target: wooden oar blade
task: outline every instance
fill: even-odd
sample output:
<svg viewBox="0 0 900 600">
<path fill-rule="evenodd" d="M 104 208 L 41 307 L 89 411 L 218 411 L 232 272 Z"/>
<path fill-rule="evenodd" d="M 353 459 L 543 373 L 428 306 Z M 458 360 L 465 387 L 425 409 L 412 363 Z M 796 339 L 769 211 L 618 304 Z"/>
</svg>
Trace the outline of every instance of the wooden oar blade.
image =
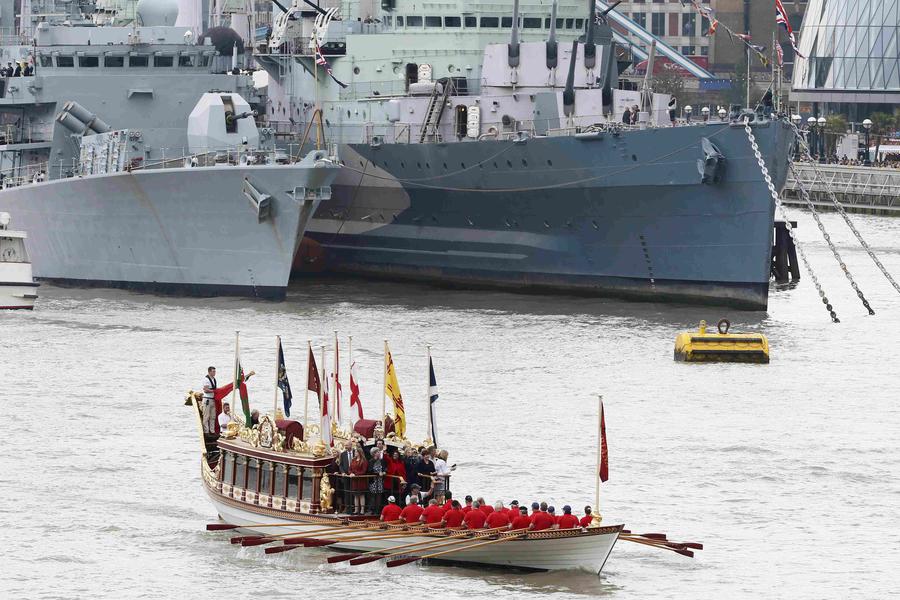
<svg viewBox="0 0 900 600">
<path fill-rule="evenodd" d="M 206 531 L 221 531 L 237 529 L 241 525 L 219 523 L 206 524 Z"/>
<path fill-rule="evenodd" d="M 668 537 L 663 533 L 647 533 L 643 534 L 639 534 L 640 536 L 648 539 L 652 539 L 666 541 Z"/>
<path fill-rule="evenodd" d="M 690 550 L 682 549 L 673 549 L 673 551 L 679 554 L 689 557 L 693 558 L 694 557 L 694 553 Z"/>
<path fill-rule="evenodd" d="M 387 567 L 391 568 L 400 566 L 412 563 L 417 561 L 420 559 L 417 557 L 411 557 L 407 558 L 398 559 L 387 561 Z"/>
<path fill-rule="evenodd" d="M 302 544 L 305 542 L 317 539 L 306 536 L 296 536 L 294 537 L 288 537 L 283 539 L 283 542 L 287 545 L 291 545 Z"/>
<path fill-rule="evenodd" d="M 265 551 L 266 554 L 273 554 L 285 552 L 298 548 L 303 547 L 299 545 L 286 545 L 284 546 L 277 546 L 266 548 Z"/>
<path fill-rule="evenodd" d="M 241 540 L 241 546 L 246 547 L 262 545 L 270 543 L 274 540 L 268 537 L 258 537 L 256 538 L 252 538 Z"/>
<path fill-rule="evenodd" d="M 261 539 L 265 536 L 239 536 L 230 538 L 230 544 L 239 544 L 243 542 L 241 541 L 252 539 Z"/>
<path fill-rule="evenodd" d="M 358 558 L 352 559 L 349 561 L 351 565 L 355 566 L 377 561 L 384 557 L 377 555 L 373 556 L 366 556 Z"/>
<path fill-rule="evenodd" d="M 698 550 L 702 550 L 703 548 L 703 543 L 686 542 L 682 544 L 687 548 L 695 549 Z"/>
<path fill-rule="evenodd" d="M 354 553 L 352 554 L 345 554 L 341 555 L 331 556 L 327 558 L 327 562 L 332 564 L 335 563 L 347 561 L 358 557 L 363 553 Z"/>
</svg>

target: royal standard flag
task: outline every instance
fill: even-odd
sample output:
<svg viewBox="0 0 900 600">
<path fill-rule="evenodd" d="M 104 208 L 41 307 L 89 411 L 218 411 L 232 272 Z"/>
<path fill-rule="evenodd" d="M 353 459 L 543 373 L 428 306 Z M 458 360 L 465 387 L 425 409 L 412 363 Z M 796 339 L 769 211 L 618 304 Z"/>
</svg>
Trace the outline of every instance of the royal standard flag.
<svg viewBox="0 0 900 600">
<path fill-rule="evenodd" d="M 394 408 L 395 434 L 400 437 L 405 437 L 406 423 L 404 406 L 391 354 L 387 349 L 386 360 L 386 367 L 385 388 L 384 393 L 392 399 Z"/>
<path fill-rule="evenodd" d="M 284 409 L 285 416 L 289 417 L 292 400 L 292 393 L 286 370 L 283 350 L 280 338 L 278 340 L 278 362 L 277 385 L 282 392 Z"/>
</svg>

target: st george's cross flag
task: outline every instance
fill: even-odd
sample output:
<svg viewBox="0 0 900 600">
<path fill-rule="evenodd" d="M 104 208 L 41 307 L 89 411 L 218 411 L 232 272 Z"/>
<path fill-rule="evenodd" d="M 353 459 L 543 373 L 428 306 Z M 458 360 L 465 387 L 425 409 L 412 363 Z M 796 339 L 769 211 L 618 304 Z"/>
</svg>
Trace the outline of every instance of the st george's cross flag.
<svg viewBox="0 0 900 600">
<path fill-rule="evenodd" d="M 320 429 L 322 442 L 327 446 L 332 446 L 333 444 L 331 422 L 332 424 L 332 418 L 329 409 L 329 389 L 328 380 L 326 376 L 322 392 L 321 411 Z"/>
<path fill-rule="evenodd" d="M 285 416 L 289 417 L 290 413 L 292 394 L 289 381 L 287 376 L 283 350 L 281 343 L 280 336 L 278 339 L 278 362 L 277 385 L 282 392 L 284 409 Z"/>
<path fill-rule="evenodd" d="M 436 446 L 438 445 L 436 429 L 436 409 L 435 404 L 439 397 L 437 387 L 436 379 L 432 360 L 429 355 L 429 386 L 428 390 L 429 398 L 429 422 L 432 442 Z"/>
<path fill-rule="evenodd" d="M 358 414 L 358 420 L 362 420 L 364 418 L 363 413 L 363 409 L 361 405 L 359 385 L 358 382 L 358 373 L 355 361 L 351 364 L 350 371 L 350 388 L 351 392 L 350 401 L 351 412 L 355 404 Z"/>
</svg>

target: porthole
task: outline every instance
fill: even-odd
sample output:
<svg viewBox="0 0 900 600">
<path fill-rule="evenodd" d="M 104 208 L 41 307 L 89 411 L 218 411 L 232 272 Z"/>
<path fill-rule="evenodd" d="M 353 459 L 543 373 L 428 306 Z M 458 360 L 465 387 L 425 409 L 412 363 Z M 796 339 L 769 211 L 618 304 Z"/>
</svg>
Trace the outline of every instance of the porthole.
<svg viewBox="0 0 900 600">
<path fill-rule="evenodd" d="M 544 227 L 549 229 L 551 226 L 549 222 L 545 220 L 543 223 L 544 225 Z"/>
<path fill-rule="evenodd" d="M 466 167 L 465 163 L 460 162 L 462 163 L 460 163 L 462 169 L 466 169 Z"/>
<path fill-rule="evenodd" d="M 527 165 L 527 160 L 523 159 L 522 160 L 522 166 L 527 168 L 528 164 Z"/>
<path fill-rule="evenodd" d="M 400 167 L 405 169 L 405 162 L 401 161 L 400 165 L 402 166 Z"/>
<path fill-rule="evenodd" d="M 552 160 L 547 160 L 547 165 L 550 167 L 554 166 L 553 165 Z"/>
<path fill-rule="evenodd" d="M 633 153 L 631 157 L 632 159 L 632 160 L 636 162 L 638 160 L 636 155 L 634 154 Z"/>
<path fill-rule="evenodd" d="M 351 118 L 351 111 L 349 110 L 347 110 L 347 117 L 348 119 Z"/>
<path fill-rule="evenodd" d="M 448 168 L 448 166 L 446 162 L 443 163 L 443 167 L 446 171 Z"/>
<path fill-rule="evenodd" d="M 599 226 L 597 222 L 596 221 L 592 221 L 592 225 L 595 230 L 599 230 Z"/>
<path fill-rule="evenodd" d="M 359 75 L 360 73 L 360 69 L 357 65 L 353 68 L 353 72 L 355 75 Z"/>
<path fill-rule="evenodd" d="M 430 164 L 431 163 L 426 162 L 426 169 L 431 169 Z"/>
<path fill-rule="evenodd" d="M 508 167 L 511 168 L 512 168 L 512 162 L 509 160 L 506 161 Z"/>
<path fill-rule="evenodd" d="M 422 168 L 422 166 L 420 162 L 418 162 L 416 163 L 419 170 L 423 169 Z"/>
<path fill-rule="evenodd" d="M 496 169 L 498 168 L 498 164 L 495 160 L 493 163 L 493 167 Z"/>
</svg>

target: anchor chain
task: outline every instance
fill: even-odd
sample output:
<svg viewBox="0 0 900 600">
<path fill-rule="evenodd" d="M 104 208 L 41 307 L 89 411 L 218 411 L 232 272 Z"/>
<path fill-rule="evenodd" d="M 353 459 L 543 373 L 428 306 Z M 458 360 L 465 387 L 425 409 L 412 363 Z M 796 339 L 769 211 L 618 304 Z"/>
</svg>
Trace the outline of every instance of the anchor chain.
<svg viewBox="0 0 900 600">
<path fill-rule="evenodd" d="M 870 247 L 856 228 L 842 204 L 836 197 L 830 184 L 814 165 L 813 167 L 817 179 L 821 180 L 825 186 L 826 191 L 829 198 L 832 203 L 860 244 L 882 273 L 898 293 L 900 293 L 900 284 L 898 284 Z M 793 129 L 800 148 L 804 157 L 810 160 L 811 164 L 816 165 L 810 154 L 810 149 L 808 145 L 804 140 L 799 130 L 795 124 L 791 123 Z M 791 169 L 797 181 L 802 193 L 806 192 L 795 171 L 792 164 Z"/>
<path fill-rule="evenodd" d="M 755 137 L 749 124 L 749 119 L 744 119 L 745 131 L 747 135 L 757 162 L 769 190 L 771 196 L 785 221 L 786 228 L 805 267 L 811 278 L 820 298 L 830 315 L 832 322 L 841 323 L 826 295 L 806 256 L 799 239 L 794 230 L 786 210 L 781 201 L 761 154 Z"/>
<path fill-rule="evenodd" d="M 850 273 L 848 268 L 839 253 L 826 230 L 821 220 L 818 212 L 815 208 L 807 191 L 802 185 L 800 188 L 801 195 L 810 210 L 813 217 L 824 239 L 828 245 L 840 267 L 849 281 L 853 289 L 870 315 L 875 315 L 874 311 L 867 300 Z M 792 164 L 789 167 L 796 177 L 796 173 Z"/>
</svg>

